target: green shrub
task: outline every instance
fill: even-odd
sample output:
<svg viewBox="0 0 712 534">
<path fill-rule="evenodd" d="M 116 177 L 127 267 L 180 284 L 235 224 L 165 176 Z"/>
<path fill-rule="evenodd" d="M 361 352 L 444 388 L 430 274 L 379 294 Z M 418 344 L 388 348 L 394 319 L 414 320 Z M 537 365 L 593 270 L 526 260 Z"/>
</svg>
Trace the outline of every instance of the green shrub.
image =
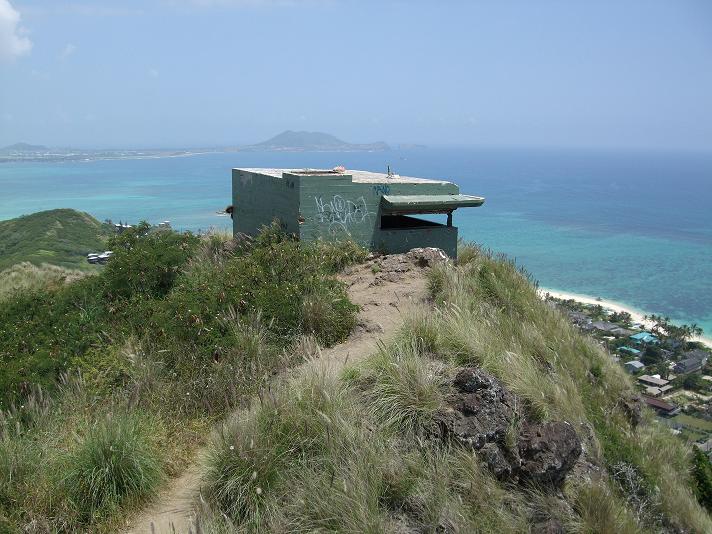
<svg viewBox="0 0 712 534">
<path fill-rule="evenodd" d="M 178 274 L 196 249 L 200 239 L 190 233 L 179 233 L 169 230 L 151 231 L 149 224 L 144 222 L 112 239 L 109 244 L 114 254 L 105 269 L 104 276 L 107 293 L 113 297 L 121 296 L 126 297 L 136 294 L 157 297 L 165 296 L 171 288 Z"/>
<path fill-rule="evenodd" d="M 211 360 L 216 353 L 219 357 L 229 350 L 233 341 L 226 320 L 229 309 L 241 316 L 259 314 L 272 335 L 273 342 L 284 344 L 303 332 L 315 334 L 323 344 L 328 345 L 344 340 L 354 325 L 357 308 L 348 301 L 344 286 L 329 275 L 327 267 L 315 252 L 315 245 L 303 244 L 287 239 L 278 240 L 271 234 L 269 239 L 261 234 L 258 239 L 269 244 L 254 244 L 249 251 L 226 258 L 220 265 L 195 265 L 180 276 L 171 292 L 164 301 L 158 304 L 149 326 L 159 338 L 193 344 L 196 349 L 193 356 L 200 361 Z"/>
<path fill-rule="evenodd" d="M 101 277 L 89 276 L 54 291 L 20 293 L 6 300 L 0 308 L 0 363 L 0 404 L 24 395 L 33 384 L 39 384 L 48 389 L 52 388 L 61 372 L 66 371 L 72 356 L 84 353 L 92 347 L 104 343 L 104 333 L 111 328 L 107 325 L 111 315 L 101 299 Z"/>
<path fill-rule="evenodd" d="M 363 256 L 363 250 L 350 243 L 299 243 L 270 226 L 253 241 L 238 243 L 221 234 L 201 238 L 166 230 L 152 231 L 144 223 L 113 239 L 114 256 L 100 274 L 39 292 L 17 292 L 8 297 L 0 308 L 0 404 L 22 397 L 33 383 L 51 389 L 60 374 L 74 367 L 85 371 L 89 383 L 99 394 L 126 384 L 130 368 L 115 347 L 128 337 L 148 337 L 161 353 L 160 361 L 173 371 L 196 377 L 196 386 L 209 384 L 211 394 L 225 382 L 241 348 L 234 348 L 240 341 L 226 319 L 232 309 L 241 317 L 259 316 L 269 335 L 259 338 L 265 346 L 259 356 L 261 370 L 277 365 L 279 349 L 303 332 L 314 333 L 322 344 L 329 345 L 344 340 L 354 324 L 357 308 L 348 301 L 344 286 L 333 278 L 333 271 Z"/>
<path fill-rule="evenodd" d="M 139 413 L 127 414 L 114 414 L 90 426 L 69 454 L 63 467 L 62 484 L 81 521 L 88 522 L 112 513 L 129 499 L 139 499 L 153 494 L 163 476 L 161 456 L 152 441 L 149 424 Z"/>
<path fill-rule="evenodd" d="M 696 447 L 694 447 L 693 452 L 692 475 L 694 483 L 695 494 L 700 504 L 706 508 L 710 512 L 712 512 L 712 464 L 706 454 Z"/>
<path fill-rule="evenodd" d="M 318 242 L 314 244 L 315 251 L 319 257 L 319 262 L 323 265 L 327 272 L 333 273 L 337 273 L 349 266 L 364 262 L 369 254 L 368 250 L 350 240 L 348 241 L 324 242 Z"/>
</svg>

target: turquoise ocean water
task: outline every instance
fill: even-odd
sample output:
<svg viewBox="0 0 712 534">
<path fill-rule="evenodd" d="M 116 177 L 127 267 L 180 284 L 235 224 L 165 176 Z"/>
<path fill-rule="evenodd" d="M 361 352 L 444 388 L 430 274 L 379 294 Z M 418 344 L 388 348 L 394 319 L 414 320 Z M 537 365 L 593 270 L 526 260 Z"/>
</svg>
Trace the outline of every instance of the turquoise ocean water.
<svg viewBox="0 0 712 534">
<path fill-rule="evenodd" d="M 487 196 L 483 208 L 456 211 L 454 220 L 463 237 L 510 256 L 532 273 L 542 286 L 618 301 L 647 312 L 665 314 L 678 321 L 699 323 L 709 337 L 712 333 L 712 155 L 687 153 L 597 152 L 432 148 L 378 153 L 247 153 L 213 154 L 177 158 L 109 160 L 63 163 L 0 163 L 0 220 L 50 208 L 69 207 L 86 211 L 101 219 L 159 222 L 168 218 L 177 229 L 230 228 L 230 219 L 215 215 L 230 202 L 231 167 L 331 167 L 341 164 L 349 168 L 384 171 L 388 163 L 400 174 L 447 179 L 457 182 L 463 192 Z"/>
</svg>

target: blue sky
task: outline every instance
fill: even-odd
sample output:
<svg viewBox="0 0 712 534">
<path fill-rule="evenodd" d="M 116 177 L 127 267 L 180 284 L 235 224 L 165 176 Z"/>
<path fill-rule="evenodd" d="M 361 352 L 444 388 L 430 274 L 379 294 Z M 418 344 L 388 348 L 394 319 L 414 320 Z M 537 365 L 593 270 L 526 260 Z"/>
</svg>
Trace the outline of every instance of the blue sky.
<svg viewBox="0 0 712 534">
<path fill-rule="evenodd" d="M 107 147 L 165 147 L 226 145 L 256 142 L 287 129 L 327 131 L 354 143 L 375 141 L 470 145 L 712 150 L 712 2 L 705 0 L 528 1 L 386 0 L 126 0 L 120 1 L 0 0 L 0 146 L 20 141 L 58 146 Z"/>
</svg>

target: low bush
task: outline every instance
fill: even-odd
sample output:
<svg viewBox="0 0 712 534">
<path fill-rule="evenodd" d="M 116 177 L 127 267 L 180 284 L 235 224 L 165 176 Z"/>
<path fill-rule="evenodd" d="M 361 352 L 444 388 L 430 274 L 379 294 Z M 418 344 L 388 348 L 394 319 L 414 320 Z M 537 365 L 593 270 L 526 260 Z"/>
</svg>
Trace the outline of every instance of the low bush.
<svg viewBox="0 0 712 534">
<path fill-rule="evenodd" d="M 334 270 L 364 255 L 363 250 L 351 244 L 298 243 L 270 226 L 252 242 L 235 242 L 221 235 L 210 235 L 202 239 L 168 230 L 152 231 L 144 223 L 112 239 L 114 257 L 100 273 L 66 285 L 47 287 L 43 290 L 12 293 L 0 308 L 0 405 L 24 396 L 33 383 L 51 389 L 60 374 L 72 368 L 85 369 L 90 382 L 96 382 L 100 394 L 126 380 L 126 362 L 117 357 L 117 349 L 126 337 L 149 338 L 161 353 L 161 362 L 168 370 L 192 374 L 197 366 L 204 369 L 195 374 L 211 375 L 210 365 L 235 358 L 235 330 L 228 327 L 230 312 L 245 317 L 259 315 L 270 336 L 262 355 L 268 357 L 263 363 L 268 366 L 278 362 L 274 356 L 294 338 L 304 332 L 315 334 L 322 344 L 328 345 L 344 340 L 355 323 L 356 307 L 349 302 L 344 287 L 332 277 Z"/>
<path fill-rule="evenodd" d="M 149 324 L 157 339 L 165 340 L 167 345 L 191 343 L 194 347 L 189 365 L 222 358 L 234 341 L 227 314 L 232 313 L 242 316 L 253 316 L 258 313 L 271 334 L 272 343 L 283 346 L 300 333 L 314 334 L 323 345 L 330 345 L 343 340 L 354 326 L 357 308 L 349 302 L 343 285 L 331 277 L 329 266 L 314 249 L 325 245 L 303 244 L 287 239 L 275 241 L 262 236 L 268 244 L 253 244 L 251 248 L 226 258 L 219 265 L 209 264 L 193 265 L 178 278 L 172 292 L 157 306 Z M 174 366 L 181 367 L 182 356 L 179 349 L 175 354 Z"/>
</svg>

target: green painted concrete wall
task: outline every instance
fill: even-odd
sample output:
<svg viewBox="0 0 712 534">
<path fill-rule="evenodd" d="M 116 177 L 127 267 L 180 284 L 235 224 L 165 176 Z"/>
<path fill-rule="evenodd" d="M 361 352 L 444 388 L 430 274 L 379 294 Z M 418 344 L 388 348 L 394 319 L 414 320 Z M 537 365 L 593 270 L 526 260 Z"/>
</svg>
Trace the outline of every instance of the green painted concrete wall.
<svg viewBox="0 0 712 534">
<path fill-rule="evenodd" d="M 232 190 L 234 211 L 233 222 L 233 229 L 234 233 L 256 234 L 262 226 L 269 225 L 273 220 L 278 219 L 284 230 L 289 233 L 298 234 L 299 196 L 298 181 L 288 180 L 233 169 L 232 182 Z"/>
<path fill-rule="evenodd" d="M 440 227 L 432 227 L 384 230 L 380 230 L 377 235 L 374 250 L 392 253 L 397 253 L 406 252 L 414 248 L 425 247 L 436 247 L 441 249 L 452 258 L 457 258 L 457 251 L 458 231 L 456 227 L 438 226 Z"/>
<path fill-rule="evenodd" d="M 403 252 L 416 247 L 434 246 L 441 248 L 452 257 L 456 257 L 457 227 L 434 227 L 380 230 L 381 200 L 382 195 L 421 195 L 459 194 L 459 187 L 452 183 L 405 183 L 389 182 L 386 177 L 382 183 L 353 183 L 350 174 L 330 175 L 305 175 L 285 173 L 283 178 L 274 178 L 245 171 L 233 170 L 234 231 L 252 234 L 257 232 L 259 228 L 278 218 L 284 230 L 297 234 L 301 240 L 328 239 L 351 239 L 370 249 L 387 252 Z M 299 223 L 300 215 L 304 222 Z"/>
</svg>

